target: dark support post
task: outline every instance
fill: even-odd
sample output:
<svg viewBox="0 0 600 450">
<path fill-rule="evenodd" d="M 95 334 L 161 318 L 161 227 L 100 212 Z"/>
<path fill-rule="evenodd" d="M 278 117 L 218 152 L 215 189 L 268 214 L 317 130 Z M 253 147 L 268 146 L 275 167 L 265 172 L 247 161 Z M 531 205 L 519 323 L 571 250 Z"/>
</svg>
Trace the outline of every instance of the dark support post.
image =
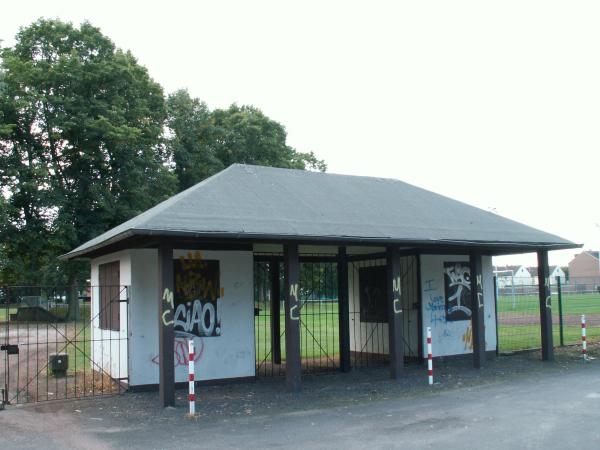
<svg viewBox="0 0 600 450">
<path fill-rule="evenodd" d="M 473 363 L 475 368 L 481 368 L 485 362 L 485 335 L 484 312 L 484 303 L 482 273 L 482 257 L 480 252 L 472 252 L 470 255 L 470 268 L 471 300 L 472 322 L 473 354 Z"/>
<path fill-rule="evenodd" d="M 500 351 L 499 332 L 498 323 L 499 325 L 498 318 L 498 291 L 497 276 L 493 277 L 494 296 L 495 318 L 496 345 L 496 356 L 498 356 Z"/>
<path fill-rule="evenodd" d="M 270 287 L 271 297 L 271 342 L 272 360 L 274 364 L 281 364 L 281 345 L 280 338 L 281 334 L 280 319 L 280 303 L 281 299 L 280 284 L 280 276 L 279 261 L 274 260 L 269 263 L 271 288 Z"/>
<path fill-rule="evenodd" d="M 299 269 L 298 244 L 284 244 L 284 286 L 285 320 L 286 326 L 285 333 L 286 355 L 286 384 L 289 391 L 296 392 L 300 390 L 301 386 L 301 365 L 300 342 L 300 311 L 301 305 L 298 298 L 299 286 Z"/>
<path fill-rule="evenodd" d="M 404 355 L 403 314 L 401 298 L 401 279 L 400 256 L 398 249 L 394 247 L 388 247 L 387 252 L 387 284 L 388 309 L 389 341 L 390 367 L 390 374 L 393 379 L 400 379 L 404 369 Z"/>
<path fill-rule="evenodd" d="M 558 292 L 558 299 L 559 319 L 559 323 L 560 343 L 560 347 L 564 346 L 564 333 L 563 320 L 562 297 L 562 287 L 560 275 L 556 277 Z"/>
<path fill-rule="evenodd" d="M 542 355 L 542 360 L 547 361 L 554 361 L 552 326 L 551 296 L 549 277 L 548 253 L 545 249 L 538 252 L 538 273 L 539 295 L 540 313 L 541 333 Z"/>
<path fill-rule="evenodd" d="M 338 276 L 338 297 L 339 319 L 339 335 L 340 357 L 340 370 L 343 372 L 349 372 L 351 367 L 350 362 L 350 336 L 349 313 L 349 300 L 348 277 L 348 264 L 345 247 L 339 247 L 338 252 L 337 274 Z"/>
<path fill-rule="evenodd" d="M 175 385 L 174 368 L 174 334 L 173 325 L 174 303 L 174 280 L 173 257 L 173 248 L 165 245 L 158 246 L 158 294 L 159 332 L 159 397 L 162 407 L 175 406 L 175 400 L 174 389 Z"/>
</svg>

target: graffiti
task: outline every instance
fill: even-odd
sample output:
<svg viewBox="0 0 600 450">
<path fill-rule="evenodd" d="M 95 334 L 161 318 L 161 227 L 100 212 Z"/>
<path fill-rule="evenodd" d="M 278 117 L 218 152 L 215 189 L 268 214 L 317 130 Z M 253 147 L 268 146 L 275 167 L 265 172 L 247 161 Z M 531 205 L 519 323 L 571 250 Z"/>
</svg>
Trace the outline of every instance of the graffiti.
<svg viewBox="0 0 600 450">
<path fill-rule="evenodd" d="M 471 291 L 470 269 L 468 263 L 458 262 L 444 262 L 444 282 L 446 299 L 446 321 L 452 321 L 469 320 L 472 314 L 471 309 L 467 306 L 470 302 L 470 289 Z"/>
<path fill-rule="evenodd" d="M 477 292 L 478 308 L 480 309 L 484 307 L 483 298 L 482 274 L 478 274 L 476 278 L 476 282 L 477 286 L 476 285 Z"/>
<path fill-rule="evenodd" d="M 472 329 L 471 325 L 469 325 L 464 333 L 462 337 L 462 340 L 464 344 L 464 349 L 467 350 L 473 350 L 473 336 Z"/>
<path fill-rule="evenodd" d="M 172 311 L 172 309 L 174 306 L 174 300 L 173 292 L 169 290 L 171 289 L 165 288 L 164 292 L 163 293 L 163 299 L 171 308 L 171 309 L 167 309 L 163 312 L 162 317 L 163 325 L 167 327 L 171 325 L 175 322 L 172 320 L 168 320 L 168 316 Z"/>
<path fill-rule="evenodd" d="M 174 367 L 184 366 L 187 367 L 189 360 L 188 342 L 187 339 L 176 338 L 174 344 Z M 204 343 L 202 339 L 195 339 L 195 344 L 199 341 L 199 345 L 195 345 L 194 359 L 194 362 L 198 362 L 202 357 L 204 349 Z M 152 358 L 152 362 L 158 365 L 160 361 L 159 355 L 157 355 Z"/>
<path fill-rule="evenodd" d="M 290 285 L 290 290 L 289 294 L 290 300 L 290 308 L 289 313 L 291 321 L 292 320 L 298 321 L 300 317 L 296 310 L 300 308 L 297 302 L 298 284 L 294 283 Z"/>
<path fill-rule="evenodd" d="M 446 323 L 445 310 L 445 306 L 444 297 L 440 295 L 429 294 L 429 299 L 427 303 L 425 308 L 429 313 L 429 320 L 432 327 L 436 327 L 438 323 Z"/>
<path fill-rule="evenodd" d="M 174 262 L 175 285 L 174 306 L 174 329 L 176 336 L 187 337 L 193 336 L 204 337 L 221 336 L 221 318 L 218 307 L 218 299 L 223 296 L 224 291 L 220 286 L 220 274 L 219 261 L 203 259 L 200 251 L 186 253 L 186 257 L 181 257 Z"/>
<path fill-rule="evenodd" d="M 551 303 L 550 286 L 550 282 L 548 276 L 545 280 L 545 286 L 547 295 L 548 294 L 545 300 L 545 307 L 549 309 L 551 308 Z"/>
<path fill-rule="evenodd" d="M 427 279 L 429 280 L 425 280 L 424 284 L 425 288 L 424 291 L 426 292 L 433 291 L 437 289 L 434 283 L 435 283 L 435 280 L 433 279 Z"/>
<path fill-rule="evenodd" d="M 400 275 L 392 280 L 392 289 L 394 298 L 393 303 L 393 308 L 394 314 L 402 314 L 402 307 L 400 298 L 401 294 L 401 280 Z"/>
<path fill-rule="evenodd" d="M 203 303 L 201 300 L 197 299 L 192 302 L 181 303 L 176 308 L 174 316 L 174 327 L 177 333 L 181 334 L 181 332 L 188 334 L 199 336 L 207 336 L 220 335 L 220 318 L 218 315 L 217 310 L 213 303 L 208 302 Z"/>
</svg>

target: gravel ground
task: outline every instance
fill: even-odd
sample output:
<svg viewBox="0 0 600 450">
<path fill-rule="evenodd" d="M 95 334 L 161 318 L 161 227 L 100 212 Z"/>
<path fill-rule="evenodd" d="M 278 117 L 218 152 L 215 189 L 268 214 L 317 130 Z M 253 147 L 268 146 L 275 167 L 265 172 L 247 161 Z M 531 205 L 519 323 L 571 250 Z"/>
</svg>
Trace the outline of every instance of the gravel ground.
<svg viewBox="0 0 600 450">
<path fill-rule="evenodd" d="M 171 446 L 163 437 L 196 432 L 226 437 L 230 431 L 256 424 L 257 439 L 277 425 L 279 419 L 292 420 L 314 416 L 316 421 L 325 411 L 360 411 L 364 410 L 383 411 L 390 405 L 407 405 L 434 401 L 454 395 L 467 399 L 472 392 L 484 392 L 528 383 L 537 385 L 547 379 L 559 380 L 563 377 L 585 373 L 597 374 L 600 369 L 600 359 L 583 363 L 577 347 L 556 350 L 556 361 L 551 363 L 539 361 L 539 352 L 524 353 L 496 358 L 480 370 L 471 369 L 469 361 L 438 361 L 435 368 L 436 384 L 432 387 L 427 385 L 426 370 L 421 366 L 408 366 L 405 377 L 400 381 L 392 381 L 386 368 L 362 369 L 346 374 L 303 376 L 303 391 L 298 394 L 286 393 L 283 378 L 261 380 L 254 382 L 201 387 L 197 389 L 197 419 L 186 418 L 187 406 L 185 391 L 177 391 L 177 404 L 175 408 L 159 408 L 157 392 L 128 394 L 98 399 L 44 403 L 14 407 L 0 413 L 0 425 L 6 431 L 0 432 L 0 448 L 38 448 L 43 441 L 48 448 L 59 448 L 64 445 L 77 448 L 103 448 L 122 445 L 134 436 L 156 436 L 150 448 L 163 448 Z M 600 357 L 600 346 L 594 345 L 589 348 L 590 357 Z M 39 436 L 47 436 L 46 440 L 38 440 Z M 31 430 L 39 431 L 32 435 Z"/>
</svg>

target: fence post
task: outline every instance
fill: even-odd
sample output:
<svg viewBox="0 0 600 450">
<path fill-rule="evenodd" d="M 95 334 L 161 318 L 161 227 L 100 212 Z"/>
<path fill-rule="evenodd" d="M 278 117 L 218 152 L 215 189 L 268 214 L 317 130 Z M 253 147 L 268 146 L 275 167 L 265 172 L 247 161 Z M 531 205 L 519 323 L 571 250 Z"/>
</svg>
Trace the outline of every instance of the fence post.
<svg viewBox="0 0 600 450">
<path fill-rule="evenodd" d="M 427 327 L 427 340 L 428 362 L 428 383 L 429 385 L 433 385 L 433 370 L 432 347 L 432 340 L 431 327 Z"/>
<path fill-rule="evenodd" d="M 563 320 L 562 297 L 562 287 L 560 275 L 556 277 L 558 292 L 558 299 L 559 319 L 559 323 L 560 343 L 560 347 L 564 346 L 564 331 Z"/>
<path fill-rule="evenodd" d="M 189 410 L 189 416 L 191 417 L 195 416 L 195 357 L 194 342 L 193 337 L 188 340 L 188 374 L 189 378 L 188 382 L 189 394 L 188 392 Z"/>
<path fill-rule="evenodd" d="M 586 320 L 585 315 L 581 315 L 581 333 L 582 353 L 582 357 L 584 361 L 588 361 L 587 353 L 586 322 Z"/>
</svg>

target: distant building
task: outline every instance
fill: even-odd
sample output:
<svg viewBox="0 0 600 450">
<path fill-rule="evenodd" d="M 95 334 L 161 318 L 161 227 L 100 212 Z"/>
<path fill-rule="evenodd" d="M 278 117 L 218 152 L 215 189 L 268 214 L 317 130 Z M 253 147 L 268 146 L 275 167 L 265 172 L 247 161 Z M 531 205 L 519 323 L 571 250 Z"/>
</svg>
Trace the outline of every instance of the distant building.
<svg viewBox="0 0 600 450">
<path fill-rule="evenodd" d="M 576 256 L 568 263 L 569 271 L 570 284 L 600 284 L 600 266 L 599 251 L 584 251 Z"/>
<path fill-rule="evenodd" d="M 557 277 L 560 277 L 561 284 L 565 284 L 566 280 L 566 274 L 560 266 L 549 266 L 549 277 L 551 285 L 557 285 Z M 538 274 L 538 270 L 537 266 L 535 267 L 527 267 L 528 272 L 532 275 L 531 278 L 531 284 L 538 285 L 539 281 Z"/>
<path fill-rule="evenodd" d="M 529 270 L 525 266 L 511 265 L 506 266 L 500 266 L 496 267 L 496 271 L 498 287 L 502 288 L 509 286 L 522 286 L 534 284 L 534 280 Z M 537 268 L 535 273 L 537 274 Z"/>
<path fill-rule="evenodd" d="M 550 283 L 553 285 L 557 284 L 557 278 L 561 278 L 560 279 L 561 284 L 564 284 L 566 281 L 566 275 L 562 268 L 559 266 L 550 266 L 549 269 L 549 273 Z"/>
</svg>

